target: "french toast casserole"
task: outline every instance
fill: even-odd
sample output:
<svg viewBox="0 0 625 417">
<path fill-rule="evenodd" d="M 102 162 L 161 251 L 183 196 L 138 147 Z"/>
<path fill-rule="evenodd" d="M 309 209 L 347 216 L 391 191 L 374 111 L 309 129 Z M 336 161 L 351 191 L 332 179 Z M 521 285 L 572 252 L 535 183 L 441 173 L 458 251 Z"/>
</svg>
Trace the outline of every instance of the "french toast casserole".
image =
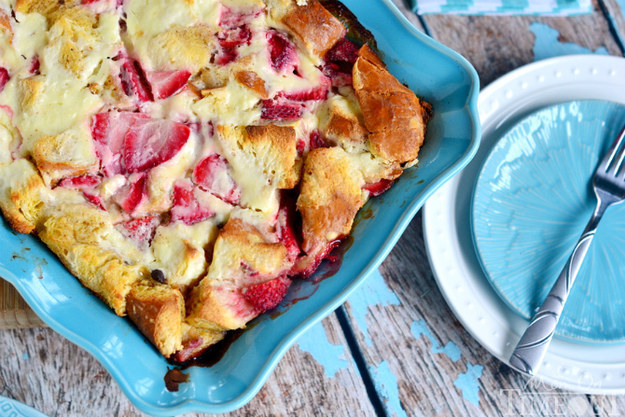
<svg viewBox="0 0 625 417">
<path fill-rule="evenodd" d="M 249 321 L 280 304 L 293 279 L 307 279 L 342 239 L 350 234 L 356 214 L 370 197 L 383 193 L 418 157 L 432 108 L 388 72 L 371 38 L 341 3 L 307 0 L 0 0 L 0 208 L 8 224 L 17 232 L 36 234 L 74 275 L 119 316 L 127 316 L 164 356 L 180 363 L 194 357 L 223 338 L 226 331 L 244 328 Z"/>
</svg>

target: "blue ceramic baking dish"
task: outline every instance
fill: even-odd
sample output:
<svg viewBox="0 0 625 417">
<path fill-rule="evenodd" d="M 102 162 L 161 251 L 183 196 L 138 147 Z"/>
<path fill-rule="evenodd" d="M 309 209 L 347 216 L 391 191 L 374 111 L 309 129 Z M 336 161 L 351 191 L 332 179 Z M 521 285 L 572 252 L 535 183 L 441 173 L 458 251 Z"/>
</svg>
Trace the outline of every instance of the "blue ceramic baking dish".
<svg viewBox="0 0 625 417">
<path fill-rule="evenodd" d="M 468 62 L 456 53 L 416 30 L 389 0 L 342 0 L 374 35 L 391 72 L 433 106 L 434 111 L 418 166 L 409 169 L 386 194 L 369 202 L 365 209 L 368 215 L 356 222 L 351 246 L 344 255 L 342 266 L 335 275 L 316 284 L 302 283 L 295 287 L 296 296 L 302 297 L 314 291 L 313 295 L 292 305 L 282 314 L 262 318 L 233 343 L 219 362 L 211 367 L 192 367 L 187 370 L 189 382 L 181 384 L 179 392 L 168 392 L 163 378 L 170 365 L 126 319 L 118 317 L 78 282 L 35 237 L 15 234 L 4 221 L 0 229 L 0 245 L 5 248 L 0 254 L 0 275 L 12 283 L 33 309 L 49 326 L 96 357 L 112 375 L 132 402 L 141 410 L 151 415 L 168 416 L 191 412 L 222 413 L 241 407 L 257 393 L 279 360 L 300 335 L 343 303 L 348 297 L 384 259 L 418 210 L 433 192 L 468 163 L 478 149 L 480 134 L 477 101 L 479 82 L 476 72 Z"/>
</svg>

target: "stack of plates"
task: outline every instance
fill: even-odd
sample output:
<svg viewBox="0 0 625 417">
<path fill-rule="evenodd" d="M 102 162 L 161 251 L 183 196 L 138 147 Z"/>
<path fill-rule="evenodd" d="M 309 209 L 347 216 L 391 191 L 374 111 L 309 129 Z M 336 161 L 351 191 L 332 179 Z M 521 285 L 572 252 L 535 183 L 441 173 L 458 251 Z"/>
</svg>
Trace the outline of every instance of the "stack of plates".
<svg viewBox="0 0 625 417">
<path fill-rule="evenodd" d="M 487 350 L 506 363 L 529 320 L 548 292 L 567 259 L 592 212 L 595 201 L 589 182 L 597 163 L 625 123 L 625 58 L 578 55 L 545 60 L 515 70 L 481 91 L 478 105 L 483 131 L 482 143 L 474 160 L 460 173 L 433 195 L 424 206 L 424 232 L 431 264 L 440 288 L 451 308 L 465 327 Z M 624 205 L 609 209 L 601 223 L 591 249 L 574 286 L 552 343 L 536 378 L 563 388 L 589 393 L 615 394 L 625 392 L 625 211 Z"/>
</svg>

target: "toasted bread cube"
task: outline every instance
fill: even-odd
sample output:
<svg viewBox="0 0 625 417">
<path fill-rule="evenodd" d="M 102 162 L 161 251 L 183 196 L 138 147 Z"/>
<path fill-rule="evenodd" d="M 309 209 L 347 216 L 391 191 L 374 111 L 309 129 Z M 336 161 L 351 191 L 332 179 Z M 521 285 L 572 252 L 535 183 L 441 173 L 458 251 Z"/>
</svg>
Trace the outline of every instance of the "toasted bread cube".
<svg viewBox="0 0 625 417">
<path fill-rule="evenodd" d="M 39 222 L 41 217 L 45 199 L 48 191 L 42 179 L 32 164 L 27 159 L 18 159 L 13 162 L 5 165 L 0 165 L 0 208 L 12 228 L 21 233 L 31 233 Z"/>
<path fill-rule="evenodd" d="M 57 135 L 44 135 L 33 145 L 33 158 L 46 183 L 53 185 L 62 178 L 82 175 L 97 170 L 98 166 L 98 162 L 92 140 L 89 132 L 81 129 L 71 129 Z"/>
<path fill-rule="evenodd" d="M 82 204 L 69 207 L 65 207 L 47 218 L 38 232 L 40 238 L 59 258 L 65 265 L 80 281 L 108 304 L 118 315 L 122 316 L 126 314 L 126 297 L 135 282 L 150 274 L 144 266 L 132 265 L 127 264 L 116 252 L 103 246 L 101 240 L 102 236 L 113 233 L 114 229 L 107 216 L 97 209 Z"/>
<path fill-rule="evenodd" d="M 183 347 L 182 339 L 183 335 L 183 321 L 185 314 L 184 300 L 179 290 L 164 285 L 152 284 L 147 281 L 142 281 L 131 288 L 126 298 L 128 316 L 145 336 L 154 344 L 163 355 L 168 358 Z"/>
<path fill-rule="evenodd" d="M 241 291 L 245 287 L 263 282 L 283 274 L 290 267 L 285 246 L 281 243 L 269 243 L 257 229 L 237 218 L 231 218 L 221 231 L 216 241 L 213 254 L 213 261 L 209 267 L 208 274 L 192 292 L 189 302 L 190 310 L 188 320 L 191 324 L 202 328 L 218 330 L 222 329 L 227 330 L 244 327 L 247 322 L 261 313 L 245 300 Z"/>
<path fill-rule="evenodd" d="M 369 132 L 369 140 L 372 151 L 384 159 L 400 163 L 410 162 L 416 159 L 425 136 L 426 125 L 431 115 L 431 108 L 428 103 L 423 102 L 409 89 L 403 85 L 392 75 L 387 71 L 377 56 L 368 46 L 364 45 L 359 52 L 359 56 L 353 68 L 353 83 L 356 94 L 361 107 L 365 126 Z"/>
<path fill-rule="evenodd" d="M 326 248 L 328 243 L 344 237 L 350 233 L 356 213 L 363 206 L 363 194 L 361 188 L 364 184 L 362 174 L 351 161 L 348 155 L 341 147 L 319 148 L 310 151 L 305 160 L 301 188 L 301 192 L 297 201 L 297 207 L 302 216 L 303 250 L 309 255 L 315 255 Z"/>
<path fill-rule="evenodd" d="M 283 17 L 282 21 L 292 32 L 300 44 L 313 55 L 323 57 L 328 50 L 332 48 L 337 41 L 345 36 L 346 30 L 342 23 L 329 12 L 316 0 L 308 0 L 305 5 L 298 5 Z"/>
</svg>

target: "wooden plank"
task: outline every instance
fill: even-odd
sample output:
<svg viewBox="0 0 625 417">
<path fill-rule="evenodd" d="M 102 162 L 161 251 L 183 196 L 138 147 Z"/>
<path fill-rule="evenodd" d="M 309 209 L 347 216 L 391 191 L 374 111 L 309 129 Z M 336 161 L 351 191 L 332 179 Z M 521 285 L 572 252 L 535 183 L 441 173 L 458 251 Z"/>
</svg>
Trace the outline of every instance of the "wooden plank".
<svg viewBox="0 0 625 417">
<path fill-rule="evenodd" d="M 12 285 L 0 278 L 0 330 L 5 329 L 22 328 L 46 326 L 37 315 L 31 310 Z"/>
<path fill-rule="evenodd" d="M 0 390 L 0 394 L 23 402 L 51 416 L 85 416 L 89 415 L 144 416 L 128 400 L 106 370 L 91 356 L 48 328 L 0 331 Z M 336 317 L 332 315 L 310 333 L 302 337 L 299 344 L 290 349 L 260 392 L 251 402 L 240 410 L 229 414 L 233 416 L 275 416 L 294 415 L 301 416 L 342 415 L 375 416 L 374 412 L 357 369 L 347 348 Z M 200 416 L 200 414 L 186 414 L 189 416 Z"/>
<path fill-rule="evenodd" d="M 421 219 L 418 215 L 380 269 L 384 277 L 371 277 L 364 287 L 351 297 L 346 309 L 370 372 L 384 401 L 388 415 L 407 416 L 433 415 L 450 416 L 563 415 L 594 416 L 593 405 L 605 410 L 622 410 L 625 405 L 625 397 L 607 397 L 570 393 L 532 382 L 500 362 L 479 345 L 463 328 L 446 305 L 429 268 L 422 238 Z"/>
<path fill-rule="evenodd" d="M 427 15 L 424 19 L 432 37 L 445 44 L 460 53 L 472 63 L 478 72 L 483 87 L 502 75 L 518 67 L 538 59 L 573 53 L 587 53 L 598 51 L 621 56 L 621 50 L 610 32 L 609 23 L 603 14 L 597 11 L 590 15 L 565 17 L 477 16 L 467 17 L 448 15 Z"/>
</svg>

